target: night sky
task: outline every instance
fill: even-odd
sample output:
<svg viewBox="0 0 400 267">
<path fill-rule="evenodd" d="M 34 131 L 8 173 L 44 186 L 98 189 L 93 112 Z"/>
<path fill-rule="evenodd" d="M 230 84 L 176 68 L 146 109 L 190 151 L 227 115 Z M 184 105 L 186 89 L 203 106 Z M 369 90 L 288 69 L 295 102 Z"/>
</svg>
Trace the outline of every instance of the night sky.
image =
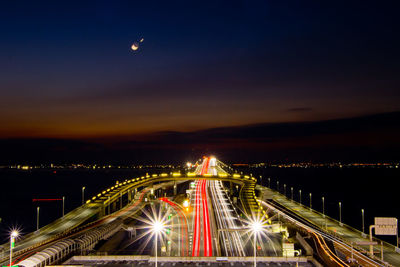
<svg viewBox="0 0 400 267">
<path fill-rule="evenodd" d="M 210 128 L 263 124 L 298 124 L 358 117 L 400 111 L 400 44 L 398 7 L 390 1 L 190 1 L 8 1 L 0 5 L 0 136 L 3 140 L 16 139 L 49 138 L 81 140 L 135 136 L 141 140 L 153 139 L 163 133 L 162 143 L 167 143 L 164 132 L 197 133 Z M 131 44 L 145 38 L 137 51 L 131 50 Z"/>
</svg>

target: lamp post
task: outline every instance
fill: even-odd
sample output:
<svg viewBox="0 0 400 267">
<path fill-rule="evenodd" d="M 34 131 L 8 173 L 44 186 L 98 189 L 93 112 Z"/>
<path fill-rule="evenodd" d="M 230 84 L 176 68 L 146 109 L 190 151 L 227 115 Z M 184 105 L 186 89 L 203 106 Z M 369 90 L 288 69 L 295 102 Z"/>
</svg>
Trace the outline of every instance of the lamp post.
<svg viewBox="0 0 400 267">
<path fill-rule="evenodd" d="M 155 236 L 155 267 L 157 267 L 158 254 L 156 253 L 158 252 L 157 249 L 158 237 L 159 233 L 163 231 L 165 227 L 165 226 L 162 222 L 158 221 L 155 221 L 152 226 L 152 230 Z"/>
<path fill-rule="evenodd" d="M 37 207 L 37 230 L 39 230 L 39 219 L 40 207 Z"/>
<path fill-rule="evenodd" d="M 85 186 L 83 186 L 82 189 L 82 206 L 84 203 L 84 198 Z"/>
<path fill-rule="evenodd" d="M 364 229 L 365 231 L 364 224 L 364 209 L 361 209 L 362 217 L 362 232 L 364 235 Z"/>
<path fill-rule="evenodd" d="M 268 181 L 268 187 L 271 188 L 271 184 L 270 181 L 271 183 L 271 178 L 269 176 Z"/>
<path fill-rule="evenodd" d="M 324 199 L 325 200 L 323 196 L 322 198 L 322 209 L 323 217 L 325 217 L 325 208 L 324 201 L 325 203 Z"/>
<path fill-rule="evenodd" d="M 310 206 L 310 210 L 312 210 L 312 193 L 309 193 Z"/>
<path fill-rule="evenodd" d="M 286 197 L 286 184 L 284 184 L 284 194 Z"/>
<path fill-rule="evenodd" d="M 279 193 L 279 181 L 277 181 L 277 190 Z"/>
<path fill-rule="evenodd" d="M 10 265 L 8 266 L 12 266 L 12 251 L 15 246 L 15 242 L 16 236 L 17 238 L 19 234 L 18 231 L 14 230 L 13 230 L 10 235 Z"/>
<path fill-rule="evenodd" d="M 110 196 L 108 196 L 108 214 L 111 214 L 111 209 Z"/>
<path fill-rule="evenodd" d="M 253 223 L 252 221 L 251 227 L 254 237 L 254 267 L 256 267 L 256 263 L 257 249 L 256 250 L 257 234 L 261 231 L 262 227 L 262 224 L 258 221 L 254 221 Z"/>
<path fill-rule="evenodd" d="M 63 196 L 62 199 L 62 215 L 64 218 L 65 212 L 65 196 Z"/>
<path fill-rule="evenodd" d="M 291 187 L 291 199 L 293 202 L 293 187 Z"/>
<path fill-rule="evenodd" d="M 302 199 L 302 191 L 300 188 L 299 193 L 299 202 L 301 205 Z"/>
<path fill-rule="evenodd" d="M 341 209 L 342 204 L 343 203 L 339 202 L 339 222 L 341 226 L 342 222 L 342 218 Z"/>
</svg>

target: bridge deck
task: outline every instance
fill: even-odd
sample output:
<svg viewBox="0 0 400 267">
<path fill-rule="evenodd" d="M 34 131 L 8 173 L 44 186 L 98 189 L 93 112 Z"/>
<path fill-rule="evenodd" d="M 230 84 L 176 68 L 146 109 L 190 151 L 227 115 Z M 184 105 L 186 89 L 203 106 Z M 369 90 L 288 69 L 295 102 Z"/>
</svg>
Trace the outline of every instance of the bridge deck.
<svg viewBox="0 0 400 267">
<path fill-rule="evenodd" d="M 263 200 L 267 201 L 271 199 L 281 205 L 310 222 L 319 227 L 326 232 L 339 238 L 349 244 L 353 243 L 354 247 L 355 247 L 366 252 L 369 251 L 369 246 L 365 246 L 355 245 L 359 242 L 369 242 L 369 235 L 363 235 L 360 231 L 345 224 L 341 224 L 336 220 L 325 215 L 319 212 L 290 199 L 278 192 L 265 187 L 257 186 L 256 188 L 263 192 Z M 400 266 L 400 254 L 395 250 L 400 251 L 394 246 L 385 242 L 383 243 L 384 255 L 384 260 L 394 266 Z M 377 258 L 381 257 L 380 253 L 381 245 L 380 247 L 381 240 L 374 238 L 380 244 L 375 246 L 374 254 Z"/>
</svg>

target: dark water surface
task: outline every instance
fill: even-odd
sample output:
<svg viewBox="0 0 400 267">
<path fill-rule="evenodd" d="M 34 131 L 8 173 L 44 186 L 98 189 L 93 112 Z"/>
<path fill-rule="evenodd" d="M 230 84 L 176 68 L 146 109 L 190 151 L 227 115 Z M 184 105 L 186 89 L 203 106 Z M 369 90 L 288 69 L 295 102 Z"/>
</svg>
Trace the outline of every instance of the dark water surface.
<svg viewBox="0 0 400 267">
<path fill-rule="evenodd" d="M 342 221 L 347 224 L 361 230 L 362 228 L 362 220 L 361 209 L 364 209 L 365 219 L 365 231 L 369 232 L 369 225 L 374 224 L 374 217 L 396 217 L 400 220 L 400 169 L 392 168 L 374 168 L 370 167 L 366 168 L 351 167 L 341 168 L 316 167 L 306 168 L 286 168 L 270 167 L 266 168 L 254 168 L 249 171 L 258 178 L 262 175 L 261 183 L 268 187 L 268 177 L 271 177 L 271 188 L 277 190 L 277 180 L 279 180 L 280 193 L 284 193 L 284 184 L 286 184 L 286 193 L 287 197 L 291 198 L 291 187 L 293 187 L 294 199 L 299 201 L 299 190 L 302 189 L 302 203 L 309 206 L 309 193 L 312 192 L 312 207 L 317 210 L 322 212 L 322 197 L 325 197 L 325 213 L 332 218 L 339 219 L 339 206 L 338 201 L 342 202 Z M 396 239 L 395 237 L 388 237 L 382 239 L 394 243 Z"/>
</svg>

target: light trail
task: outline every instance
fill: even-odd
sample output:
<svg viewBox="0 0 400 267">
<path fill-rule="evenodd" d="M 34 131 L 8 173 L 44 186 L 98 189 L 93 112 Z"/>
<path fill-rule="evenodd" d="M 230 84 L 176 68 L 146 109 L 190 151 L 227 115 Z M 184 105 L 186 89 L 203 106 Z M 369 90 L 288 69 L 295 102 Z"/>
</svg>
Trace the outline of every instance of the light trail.
<svg viewBox="0 0 400 267">
<path fill-rule="evenodd" d="M 203 161 L 201 170 L 200 175 L 203 175 L 208 174 L 209 168 L 210 159 L 207 157 L 205 157 Z"/>
<path fill-rule="evenodd" d="M 229 205 L 226 200 L 227 200 L 227 196 L 226 196 L 222 186 L 221 181 L 210 181 L 210 189 L 213 202 L 214 210 L 216 214 L 217 222 L 217 226 L 221 235 L 222 243 L 226 256 L 236 256 L 245 257 L 245 251 L 243 245 L 245 243 L 238 231 L 233 231 L 242 227 L 236 224 L 237 214 L 235 216 L 233 207 L 229 207 Z"/>
<path fill-rule="evenodd" d="M 189 256 L 189 252 L 188 231 L 188 226 L 186 217 L 183 211 L 181 206 L 174 202 L 169 200 L 166 198 L 159 198 L 159 200 L 165 202 L 170 205 L 172 206 L 172 207 L 180 217 L 181 225 L 182 240 L 181 247 L 182 255 L 180 256 L 185 256 L 185 252 L 186 252 L 186 256 Z"/>
<path fill-rule="evenodd" d="M 200 183 L 196 181 L 195 198 L 195 209 L 193 209 L 194 215 L 194 233 L 193 237 L 192 254 L 193 257 L 197 257 L 199 255 L 200 239 L 200 219 L 199 215 L 200 211 L 199 197 L 199 193 Z"/>
<path fill-rule="evenodd" d="M 204 256 L 212 256 L 212 239 L 210 221 L 210 217 L 208 208 L 207 191 L 207 180 L 200 180 L 196 182 L 195 197 L 194 220 L 194 230 L 192 252 L 192 257 L 199 257 L 201 249 L 201 243 L 203 243 L 203 252 Z"/>
<path fill-rule="evenodd" d="M 202 191 L 203 211 L 203 215 L 204 221 L 203 225 L 205 240 L 204 246 L 205 248 L 205 256 L 212 256 L 212 241 L 210 223 L 207 194 L 207 189 L 206 184 L 207 186 L 207 182 L 206 180 L 202 180 Z"/>
</svg>

